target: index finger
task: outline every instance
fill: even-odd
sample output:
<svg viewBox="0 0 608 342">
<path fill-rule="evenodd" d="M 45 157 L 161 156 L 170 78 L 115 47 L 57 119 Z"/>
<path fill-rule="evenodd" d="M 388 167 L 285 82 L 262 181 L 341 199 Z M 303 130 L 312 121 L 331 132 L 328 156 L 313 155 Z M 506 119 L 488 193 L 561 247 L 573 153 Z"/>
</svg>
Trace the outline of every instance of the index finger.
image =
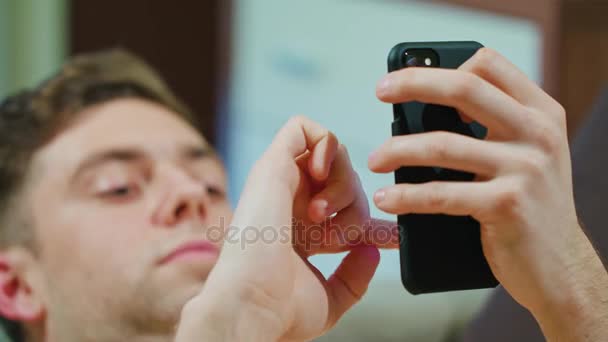
<svg viewBox="0 0 608 342">
<path fill-rule="evenodd" d="M 389 74 L 378 84 L 377 95 L 380 100 L 391 103 L 396 103 L 416 101 L 454 107 L 460 110 L 470 117 L 487 127 L 494 136 L 510 137 L 526 131 L 527 120 L 529 116 L 529 109 L 493 85 L 474 74 L 459 70 L 431 68 L 406 68 Z"/>
</svg>

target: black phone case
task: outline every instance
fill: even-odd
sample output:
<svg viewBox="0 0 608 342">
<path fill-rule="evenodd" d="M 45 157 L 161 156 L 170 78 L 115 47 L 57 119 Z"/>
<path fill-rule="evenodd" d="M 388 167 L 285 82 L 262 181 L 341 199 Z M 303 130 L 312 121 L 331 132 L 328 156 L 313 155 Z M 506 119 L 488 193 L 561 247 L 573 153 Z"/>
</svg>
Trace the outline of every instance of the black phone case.
<svg viewBox="0 0 608 342">
<path fill-rule="evenodd" d="M 397 216 L 400 232 L 400 258 L 402 282 L 406 289 L 413 294 L 495 287 L 498 283 L 487 263 L 482 251 L 479 222 L 469 216 L 408 214 Z M 482 139 L 486 136 L 486 128 L 476 123 L 468 124 L 462 121 L 458 113 L 454 108 L 417 102 L 393 104 L 394 119 L 392 126 L 392 136 L 420 133 L 437 130 L 450 131 Z M 388 69 L 392 72 L 406 67 L 403 56 L 407 49 L 433 49 L 438 56 L 439 67 L 455 69 L 471 57 L 483 45 L 472 41 L 463 42 L 432 42 L 402 43 L 395 46 L 388 55 Z M 420 183 L 432 181 L 471 181 L 476 177 L 472 174 L 438 167 L 402 167 L 395 172 L 395 183 Z"/>
</svg>

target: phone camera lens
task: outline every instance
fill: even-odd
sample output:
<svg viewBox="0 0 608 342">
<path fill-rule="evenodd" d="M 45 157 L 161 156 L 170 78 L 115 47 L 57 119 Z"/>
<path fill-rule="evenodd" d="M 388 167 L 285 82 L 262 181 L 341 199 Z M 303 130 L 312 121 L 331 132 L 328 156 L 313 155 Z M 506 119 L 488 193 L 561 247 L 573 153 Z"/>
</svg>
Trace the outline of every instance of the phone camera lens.
<svg viewBox="0 0 608 342">
<path fill-rule="evenodd" d="M 406 59 L 406 65 L 409 67 L 413 67 L 418 65 L 418 60 L 416 56 L 407 56 Z"/>
</svg>

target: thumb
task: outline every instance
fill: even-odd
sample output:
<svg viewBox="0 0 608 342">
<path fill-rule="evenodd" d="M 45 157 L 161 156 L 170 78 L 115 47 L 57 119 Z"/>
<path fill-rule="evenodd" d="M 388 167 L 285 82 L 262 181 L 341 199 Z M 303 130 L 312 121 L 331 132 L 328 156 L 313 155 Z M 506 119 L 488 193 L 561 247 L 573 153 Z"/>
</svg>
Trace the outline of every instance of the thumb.
<svg viewBox="0 0 608 342">
<path fill-rule="evenodd" d="M 380 260 L 379 250 L 373 246 L 362 245 L 352 249 L 342 261 L 337 269 L 327 282 L 327 286 L 329 301 L 330 314 L 327 328 L 332 326 L 355 304 L 360 300 L 365 293 L 372 278 L 376 270 Z"/>
</svg>

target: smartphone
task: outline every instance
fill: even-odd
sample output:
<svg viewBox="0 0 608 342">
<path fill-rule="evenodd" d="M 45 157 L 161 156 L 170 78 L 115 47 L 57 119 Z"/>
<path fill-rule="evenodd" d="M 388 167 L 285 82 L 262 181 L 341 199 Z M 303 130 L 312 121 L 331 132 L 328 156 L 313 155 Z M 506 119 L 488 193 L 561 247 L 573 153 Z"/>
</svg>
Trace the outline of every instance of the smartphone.
<svg viewBox="0 0 608 342">
<path fill-rule="evenodd" d="M 487 262 L 482 251 L 479 222 L 469 216 L 455 216 L 439 214 L 407 214 L 397 216 L 400 233 L 400 254 L 401 276 L 404 287 L 412 294 L 430 293 L 495 287 L 498 283 Z M 393 104 L 394 121 L 392 123 L 392 135 L 415 134 L 433 131 L 448 131 L 483 139 L 487 131 L 483 126 L 475 122 L 469 123 L 464 122 L 456 109 L 435 104 L 415 102 Z M 472 56 L 483 46 L 479 43 L 472 41 L 460 42 L 430 42 L 400 43 L 391 50 L 388 57 L 388 72 L 410 67 L 457 68 Z M 433 181 L 474 181 L 475 174 L 428 165 L 423 167 L 402 167 L 395 172 L 395 183 L 421 183 Z"/>
</svg>

